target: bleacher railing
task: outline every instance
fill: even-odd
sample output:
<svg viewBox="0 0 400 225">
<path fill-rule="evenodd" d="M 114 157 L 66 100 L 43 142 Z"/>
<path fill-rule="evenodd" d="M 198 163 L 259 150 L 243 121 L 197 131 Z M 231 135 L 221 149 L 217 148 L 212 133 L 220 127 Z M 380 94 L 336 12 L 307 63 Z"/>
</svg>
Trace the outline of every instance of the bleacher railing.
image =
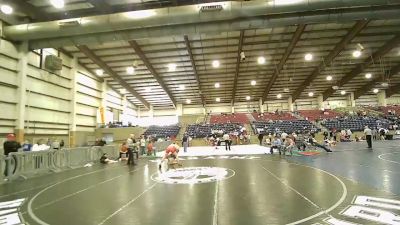
<svg viewBox="0 0 400 225">
<path fill-rule="evenodd" d="M 21 178 L 26 179 L 33 176 L 53 172 L 57 172 L 68 169 L 81 167 L 89 163 L 97 162 L 104 153 L 107 153 L 110 158 L 119 158 L 119 151 L 117 146 L 111 146 L 95 147 L 85 147 L 56 150 L 50 150 L 30 152 L 15 152 L 11 153 L 7 156 L 0 156 L 0 175 L 1 177 L 0 184 L 8 180 L 15 180 Z"/>
</svg>

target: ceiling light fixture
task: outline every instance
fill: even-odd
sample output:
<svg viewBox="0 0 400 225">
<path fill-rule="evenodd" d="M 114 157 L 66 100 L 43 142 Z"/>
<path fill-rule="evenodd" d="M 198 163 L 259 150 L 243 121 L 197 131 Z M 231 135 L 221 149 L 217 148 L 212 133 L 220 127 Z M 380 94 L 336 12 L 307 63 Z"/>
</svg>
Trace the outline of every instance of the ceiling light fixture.
<svg viewBox="0 0 400 225">
<path fill-rule="evenodd" d="M 172 63 L 170 64 L 168 64 L 168 71 L 171 72 L 175 71 L 177 66 L 176 64 Z"/>
<path fill-rule="evenodd" d="M 359 50 L 355 50 L 355 52 L 354 50 L 352 54 L 354 58 L 359 58 L 361 55 L 361 51 Z"/>
<path fill-rule="evenodd" d="M 328 81 L 330 81 L 334 78 L 333 77 L 329 75 L 329 76 L 326 77 L 327 82 Z"/>
<path fill-rule="evenodd" d="M 309 97 L 313 97 L 314 95 L 314 93 L 313 92 L 309 92 L 308 95 Z"/>
<path fill-rule="evenodd" d="M 212 65 L 214 68 L 218 68 L 220 66 L 220 62 L 218 60 L 214 60 L 212 63 Z"/>
<path fill-rule="evenodd" d="M 250 96 L 246 96 L 246 100 L 248 101 L 252 98 Z"/>
<path fill-rule="evenodd" d="M 313 55 L 309 53 L 308 52 L 305 56 L 305 60 L 307 61 L 311 61 L 313 59 Z"/>
<path fill-rule="evenodd" d="M 283 98 L 282 97 L 282 94 L 278 94 L 277 97 L 279 99 Z"/>
<path fill-rule="evenodd" d="M 257 60 L 258 64 L 265 64 L 266 60 L 265 57 L 261 57 L 263 56 L 259 57 L 258 58 Z"/>
<path fill-rule="evenodd" d="M 345 95 L 346 93 L 345 89 L 344 91 L 343 89 L 340 93 L 342 94 L 340 95 Z"/>
<path fill-rule="evenodd" d="M 59 9 L 63 8 L 65 4 L 64 0 L 50 0 L 50 2 L 55 8 Z"/>
<path fill-rule="evenodd" d="M 368 79 L 372 78 L 372 74 L 370 73 L 366 73 L 365 76 L 366 79 Z"/>
<path fill-rule="evenodd" d="M 252 80 L 251 83 L 252 86 L 255 86 L 256 85 L 256 81 L 254 80 Z"/>
<path fill-rule="evenodd" d="M 187 99 L 186 102 L 187 104 L 191 104 L 191 100 L 189 99 Z"/>
<path fill-rule="evenodd" d="M 215 85 L 215 88 L 219 88 L 220 87 L 220 83 L 215 83 L 214 87 Z"/>
<path fill-rule="evenodd" d="M 0 8 L 3 13 L 8 15 L 13 13 L 13 8 L 11 6 L 7 5 L 1 5 L 1 8 Z"/>
<path fill-rule="evenodd" d="M 95 71 L 96 75 L 101 76 L 104 74 L 104 71 L 100 69 L 98 69 Z"/>
<path fill-rule="evenodd" d="M 220 98 L 218 98 L 220 97 L 216 98 L 216 102 L 220 102 Z"/>
<path fill-rule="evenodd" d="M 179 89 L 181 90 L 185 90 L 185 86 L 183 85 L 179 85 Z"/>
<path fill-rule="evenodd" d="M 134 74 L 135 70 L 135 68 L 131 66 L 132 67 L 127 67 L 126 70 L 127 74 L 132 75 Z"/>
<path fill-rule="evenodd" d="M 374 90 L 373 88 L 373 93 L 377 94 L 379 91 L 379 89 L 375 88 Z"/>
<path fill-rule="evenodd" d="M 147 92 L 151 92 L 151 87 L 146 87 L 145 90 Z"/>
</svg>

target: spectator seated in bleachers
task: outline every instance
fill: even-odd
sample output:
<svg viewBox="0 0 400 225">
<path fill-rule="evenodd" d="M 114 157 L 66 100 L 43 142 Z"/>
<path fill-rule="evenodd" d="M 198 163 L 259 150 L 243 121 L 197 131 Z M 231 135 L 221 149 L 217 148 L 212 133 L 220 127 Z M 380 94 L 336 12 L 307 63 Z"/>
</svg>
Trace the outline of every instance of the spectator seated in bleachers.
<svg viewBox="0 0 400 225">
<path fill-rule="evenodd" d="M 190 137 L 195 138 L 204 138 L 209 136 L 210 135 L 215 133 L 215 131 L 219 132 L 222 138 L 222 136 L 224 132 L 231 133 L 236 133 L 234 132 L 240 133 L 240 129 L 244 126 L 242 124 L 234 123 L 228 123 L 224 124 L 205 124 L 203 125 L 199 124 L 189 125 L 187 128 L 186 132 Z"/>
<path fill-rule="evenodd" d="M 221 115 L 211 115 L 210 122 L 212 124 L 219 124 L 232 123 L 236 123 L 245 124 L 249 123 L 249 121 L 245 113 L 235 113 L 229 114 L 225 113 L 221 113 Z"/>
<path fill-rule="evenodd" d="M 376 117 L 362 116 L 343 116 L 345 117 L 341 117 L 333 119 L 328 120 L 322 123 L 326 128 L 331 129 L 344 130 L 351 129 L 351 131 L 363 131 L 364 127 L 367 126 L 372 128 L 370 129 L 377 128 L 388 128 L 389 124 L 389 121 L 385 119 Z"/>
<path fill-rule="evenodd" d="M 327 110 L 327 109 L 325 110 L 301 110 L 297 112 L 298 114 L 304 118 L 308 118 L 305 120 L 314 121 L 322 121 L 328 119 L 333 119 L 341 116 L 341 114 L 332 110 Z"/>
<path fill-rule="evenodd" d="M 177 125 L 172 125 L 170 126 L 151 126 L 144 132 L 144 136 L 146 137 L 151 136 L 156 138 L 169 138 L 174 139 L 178 134 L 180 130 L 180 127 Z"/>
<path fill-rule="evenodd" d="M 267 134 L 265 133 L 279 134 L 283 132 L 290 134 L 294 132 L 313 131 L 314 133 L 318 131 L 316 127 L 311 123 L 309 121 L 303 120 L 292 120 L 290 121 L 254 121 L 252 125 L 253 129 L 256 134 L 262 133 Z"/>
</svg>

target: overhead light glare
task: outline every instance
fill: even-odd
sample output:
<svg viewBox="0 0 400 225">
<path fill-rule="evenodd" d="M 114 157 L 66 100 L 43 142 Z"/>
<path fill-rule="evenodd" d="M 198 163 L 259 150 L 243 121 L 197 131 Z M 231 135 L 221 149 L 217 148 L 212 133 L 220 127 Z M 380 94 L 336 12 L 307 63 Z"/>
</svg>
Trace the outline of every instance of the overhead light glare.
<svg viewBox="0 0 400 225">
<path fill-rule="evenodd" d="M 220 97 L 216 98 L 216 102 L 220 102 L 220 98 L 218 98 Z"/>
<path fill-rule="evenodd" d="M 307 61 L 311 61 L 313 59 L 313 55 L 309 53 L 308 52 L 305 56 L 305 60 Z"/>
<path fill-rule="evenodd" d="M 50 2 L 55 8 L 59 9 L 63 8 L 65 4 L 64 0 L 50 0 Z"/>
<path fill-rule="evenodd" d="M 104 74 L 104 71 L 100 69 L 98 69 L 95 71 L 96 75 L 101 76 Z"/>
<path fill-rule="evenodd" d="M 185 86 L 183 85 L 179 85 L 179 90 L 185 90 Z"/>
<path fill-rule="evenodd" d="M 278 94 L 277 97 L 279 99 L 283 98 L 282 97 L 282 94 Z"/>
<path fill-rule="evenodd" d="M 250 96 L 246 96 L 246 100 L 248 101 L 252 98 Z"/>
<path fill-rule="evenodd" d="M 328 81 L 330 81 L 334 78 L 333 77 L 329 75 L 329 76 L 326 77 L 327 82 Z"/>
<path fill-rule="evenodd" d="M 186 102 L 187 104 L 191 104 L 191 100 L 189 99 L 187 99 Z"/>
<path fill-rule="evenodd" d="M 354 50 L 352 54 L 354 58 L 359 58 L 361 55 L 361 51 L 359 50 L 355 50 L 355 52 Z"/>
<path fill-rule="evenodd" d="M 128 17 L 132 18 L 133 19 L 142 19 L 154 16 L 156 15 L 156 12 L 153 10 L 140 10 L 142 11 L 137 11 L 127 12 Z"/>
<path fill-rule="evenodd" d="M 265 57 L 261 57 L 263 56 L 259 57 L 258 58 L 257 60 L 258 64 L 265 64 L 266 60 Z"/>
<path fill-rule="evenodd" d="M 292 4 L 299 3 L 305 0 L 273 0 L 269 2 L 269 5 L 287 5 Z"/>
<path fill-rule="evenodd" d="M 373 88 L 373 93 L 377 94 L 379 91 L 379 89 L 375 88 L 374 90 Z"/>
<path fill-rule="evenodd" d="M 366 79 L 368 79 L 372 78 L 372 74 L 370 73 L 366 73 L 365 76 Z"/>
<path fill-rule="evenodd" d="M 256 85 L 256 81 L 254 80 L 252 80 L 251 83 L 252 86 L 255 86 Z"/>
<path fill-rule="evenodd" d="M 5 14 L 9 15 L 13 13 L 13 8 L 11 6 L 7 5 L 1 5 L 0 10 L 1 8 L 1 12 L 3 12 Z"/>
<path fill-rule="evenodd" d="M 131 66 L 132 67 L 127 67 L 126 70 L 127 74 L 132 75 L 134 74 L 135 70 L 135 68 Z"/>
<path fill-rule="evenodd" d="M 151 92 L 151 87 L 146 87 L 145 90 L 147 92 Z"/>
<path fill-rule="evenodd" d="M 345 89 L 344 91 L 343 89 L 340 93 L 342 94 L 340 95 L 345 95 L 346 93 Z"/>
<path fill-rule="evenodd" d="M 215 83 L 214 87 L 215 85 L 215 88 L 219 88 L 220 87 L 220 83 Z"/>
<path fill-rule="evenodd" d="M 172 63 L 170 64 L 168 64 L 168 71 L 171 72 L 175 71 L 177 66 L 176 64 Z"/>
<path fill-rule="evenodd" d="M 212 63 L 212 65 L 214 68 L 218 68 L 220 66 L 220 62 L 218 60 L 214 60 Z"/>
<path fill-rule="evenodd" d="M 313 97 L 314 95 L 314 93 L 313 92 L 309 92 L 308 95 L 309 97 Z"/>
</svg>

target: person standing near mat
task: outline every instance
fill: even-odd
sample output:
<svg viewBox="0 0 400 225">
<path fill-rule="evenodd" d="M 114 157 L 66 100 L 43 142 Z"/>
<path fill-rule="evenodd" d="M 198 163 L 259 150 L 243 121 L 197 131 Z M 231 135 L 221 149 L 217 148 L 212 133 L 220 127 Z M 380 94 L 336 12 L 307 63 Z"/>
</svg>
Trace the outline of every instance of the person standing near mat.
<svg viewBox="0 0 400 225">
<path fill-rule="evenodd" d="M 365 126 L 364 133 L 366 135 L 366 139 L 368 144 L 368 148 L 372 148 L 372 130 L 367 126 Z"/>
<path fill-rule="evenodd" d="M 231 151 L 231 141 L 232 143 L 230 136 L 226 131 L 224 135 L 223 134 L 223 139 L 225 143 L 226 152 L 227 151 L 229 151 L 227 150 Z"/>
<path fill-rule="evenodd" d="M 187 151 L 189 143 L 189 139 L 187 134 L 186 131 L 182 139 L 182 145 L 184 149 L 184 152 L 188 152 Z"/>
</svg>

